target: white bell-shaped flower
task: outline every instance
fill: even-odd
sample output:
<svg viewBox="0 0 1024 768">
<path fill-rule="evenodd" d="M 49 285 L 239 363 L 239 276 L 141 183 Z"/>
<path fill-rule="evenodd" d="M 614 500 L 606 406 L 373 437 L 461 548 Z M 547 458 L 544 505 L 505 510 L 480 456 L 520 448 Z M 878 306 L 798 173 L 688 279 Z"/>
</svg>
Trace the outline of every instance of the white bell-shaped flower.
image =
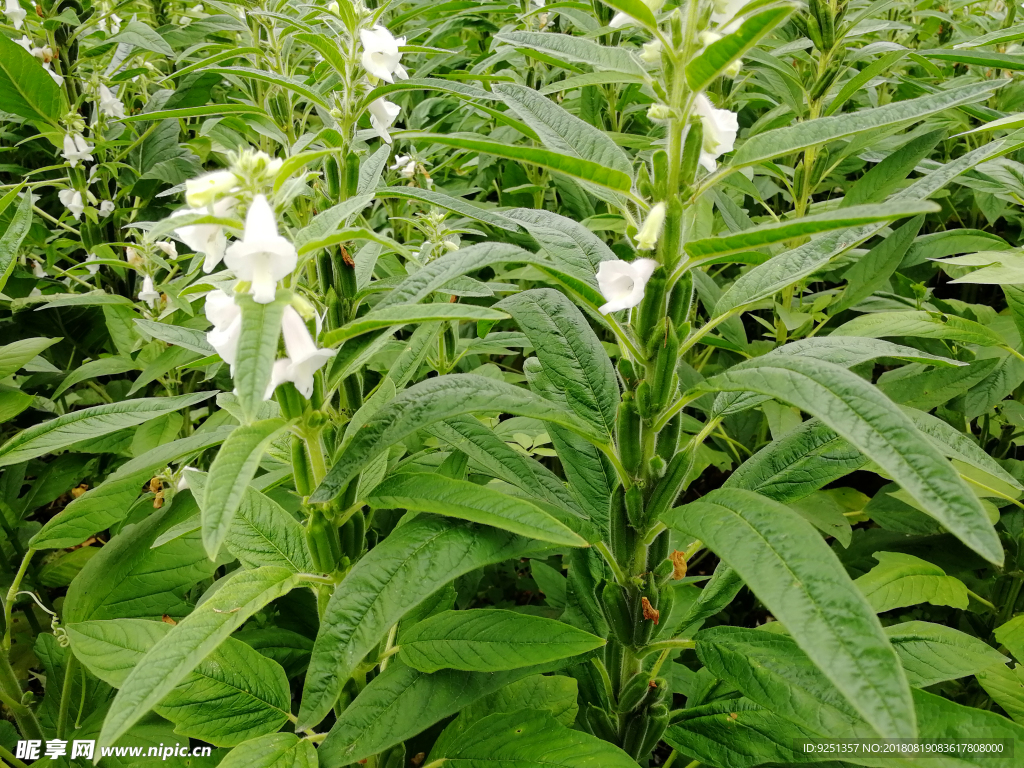
<svg viewBox="0 0 1024 768">
<path fill-rule="evenodd" d="M 301 316 L 290 304 L 285 308 L 282 320 L 282 330 L 286 349 L 288 356 L 275 362 L 265 399 L 269 399 L 278 385 L 286 381 L 292 382 L 300 393 L 307 399 L 312 395 L 314 387 L 314 373 L 336 354 L 336 350 L 318 348 Z"/>
<path fill-rule="evenodd" d="M 25 50 L 31 53 L 33 47 L 31 39 L 27 35 L 23 35 L 21 39 L 14 41 Z"/>
<path fill-rule="evenodd" d="M 372 102 L 369 106 L 370 120 L 372 126 L 377 133 L 386 143 L 391 144 L 392 140 L 388 130 L 395 121 L 400 113 L 401 109 L 399 106 L 381 97 Z"/>
<path fill-rule="evenodd" d="M 80 220 L 85 208 L 82 192 L 71 189 L 66 189 L 58 191 L 58 198 L 62 204 L 66 209 L 76 220 Z"/>
<path fill-rule="evenodd" d="M 104 218 L 108 217 L 117 209 L 113 201 L 105 200 L 100 203 L 99 210 L 99 215 Z"/>
<path fill-rule="evenodd" d="M 176 228 L 175 233 L 179 240 L 194 251 L 205 256 L 203 268 L 205 273 L 211 273 L 223 259 L 228 241 L 222 227 L 215 224 L 198 224 Z M 223 198 L 212 205 L 212 215 L 219 217 L 225 217 L 231 214 L 237 202 L 234 198 Z M 207 209 L 194 209 L 188 208 L 175 212 L 172 216 L 207 213 Z"/>
<path fill-rule="evenodd" d="M 154 308 L 158 299 L 160 298 L 160 293 L 155 289 L 154 282 L 151 276 L 145 274 L 143 281 L 143 285 L 138 295 L 139 300 L 145 301 L 150 308 Z"/>
<path fill-rule="evenodd" d="M 82 134 L 66 134 L 63 141 L 63 150 L 62 155 L 72 168 L 76 167 L 81 162 L 90 162 L 94 159 L 91 153 L 94 148 L 86 142 Z"/>
<path fill-rule="evenodd" d="M 394 164 L 388 168 L 391 170 L 398 170 L 400 175 L 404 178 L 409 179 L 413 178 L 415 174 L 417 164 L 415 159 L 409 156 L 401 155 L 396 155 Z"/>
<path fill-rule="evenodd" d="M 720 156 L 733 150 L 739 127 L 736 114 L 728 110 L 715 108 L 703 93 L 698 93 L 694 103 L 694 112 L 700 117 L 703 127 L 703 145 L 699 160 L 700 164 L 710 172 L 714 171 L 717 166 L 716 160 Z"/>
<path fill-rule="evenodd" d="M 121 119 L 125 118 L 124 104 L 104 85 L 100 85 L 98 102 L 100 112 L 107 117 Z"/>
<path fill-rule="evenodd" d="M 18 0 L 6 0 L 5 10 L 5 14 L 16 30 L 21 30 L 27 13 L 21 6 Z"/>
<path fill-rule="evenodd" d="M 227 170 L 220 170 L 185 181 L 186 193 L 186 203 L 192 208 L 204 208 L 223 196 L 235 190 L 239 186 L 239 181 L 235 174 Z"/>
<path fill-rule="evenodd" d="M 93 253 L 89 253 L 86 259 L 83 263 L 90 275 L 93 276 L 97 274 L 100 268 L 100 264 L 92 263 L 99 260 L 99 257 Z"/>
<path fill-rule="evenodd" d="M 265 196 L 257 195 L 247 213 L 242 240 L 234 242 L 225 252 L 225 262 L 239 279 L 251 283 L 251 294 L 257 303 L 267 304 L 275 300 L 277 282 L 292 272 L 297 264 L 297 252 L 292 244 L 279 235 L 274 213 Z"/>
<path fill-rule="evenodd" d="M 238 345 L 241 334 L 241 310 L 231 295 L 221 290 L 216 290 L 206 295 L 204 312 L 207 318 L 215 327 L 206 334 L 207 342 L 229 366 L 233 368 L 236 359 Z"/>
<path fill-rule="evenodd" d="M 653 259 L 641 258 L 630 262 L 619 260 L 610 260 L 602 262 L 597 273 L 597 281 L 602 294 L 608 301 L 598 309 L 603 315 L 637 306 L 643 298 L 646 285 L 659 263 Z"/>
<path fill-rule="evenodd" d="M 361 29 L 359 34 L 363 49 L 361 60 L 363 67 L 372 75 L 390 83 L 394 83 L 394 78 L 407 79 L 408 74 L 400 62 L 402 55 L 398 47 L 405 44 L 406 39 L 402 37 L 396 39 L 384 26 L 377 25 L 370 29 Z"/>
</svg>

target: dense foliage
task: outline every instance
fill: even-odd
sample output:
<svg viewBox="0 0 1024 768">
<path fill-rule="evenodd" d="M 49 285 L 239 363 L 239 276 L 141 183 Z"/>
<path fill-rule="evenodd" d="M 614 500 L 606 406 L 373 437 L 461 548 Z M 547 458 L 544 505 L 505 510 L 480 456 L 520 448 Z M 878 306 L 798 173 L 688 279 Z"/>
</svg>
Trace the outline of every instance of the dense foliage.
<svg viewBox="0 0 1024 768">
<path fill-rule="evenodd" d="M 154 758 L 100 755 L 106 745 L 210 745 L 211 757 L 170 756 L 166 765 L 280 768 L 594 767 L 802 764 L 1008 768 L 1024 759 L 1024 262 L 1020 250 L 1024 136 L 1016 5 L 925 0 L 717 0 L 225 2 L 5 0 L 0 38 L 0 593 L 5 594 L 0 655 L 0 758 L 12 766 L 91 764 L 60 744 L 95 740 L 101 766 L 149 765 Z M 913 757 L 804 749 L 821 739 L 998 740 L 1007 752 Z"/>
</svg>

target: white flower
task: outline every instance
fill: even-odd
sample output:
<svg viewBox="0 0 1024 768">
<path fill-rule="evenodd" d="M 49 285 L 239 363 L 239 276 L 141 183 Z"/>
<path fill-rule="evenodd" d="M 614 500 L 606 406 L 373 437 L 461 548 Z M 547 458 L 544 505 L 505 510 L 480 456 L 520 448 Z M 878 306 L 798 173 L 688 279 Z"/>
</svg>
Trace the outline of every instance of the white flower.
<svg viewBox="0 0 1024 768">
<path fill-rule="evenodd" d="M 64 77 L 51 70 L 51 63 L 55 56 L 54 52 L 47 44 L 42 47 L 32 48 L 29 52 L 41 61 L 43 67 L 58 86 L 62 85 L 64 81 Z"/>
<path fill-rule="evenodd" d="M 207 294 L 205 301 L 205 314 L 208 320 L 214 325 L 214 329 L 208 332 L 206 336 L 207 341 L 230 367 L 234 367 L 241 330 L 241 309 L 236 303 L 233 297 L 222 290 L 218 290 Z"/>
<path fill-rule="evenodd" d="M 369 108 L 371 125 L 378 134 L 386 143 L 391 144 L 392 140 L 388 130 L 397 118 L 401 110 L 399 106 L 386 100 L 385 98 L 381 97 L 370 104 Z"/>
<path fill-rule="evenodd" d="M 655 65 L 661 62 L 662 52 L 662 45 L 661 41 L 656 39 L 643 45 L 640 57 L 645 63 Z"/>
<path fill-rule="evenodd" d="M 37 278 L 46 278 L 47 274 L 45 270 L 41 264 L 37 261 L 33 260 L 32 263 L 32 269 L 33 275 Z"/>
<path fill-rule="evenodd" d="M 388 168 L 391 170 L 398 170 L 400 174 L 403 178 L 410 179 L 414 177 L 416 169 L 416 160 L 409 156 L 399 155 L 395 157 L 395 161 L 393 165 Z"/>
<path fill-rule="evenodd" d="M 640 229 L 637 236 L 637 247 L 642 250 L 652 250 L 656 245 L 665 221 L 666 213 L 666 204 L 663 202 L 658 202 L 650 211 L 646 219 Z"/>
<path fill-rule="evenodd" d="M 327 10 L 336 15 L 340 15 L 340 7 L 338 2 L 333 1 L 327 5 Z"/>
<path fill-rule="evenodd" d="M 145 301 L 150 308 L 154 308 L 158 299 L 160 298 L 160 293 L 156 291 L 152 277 L 148 275 L 144 275 L 142 290 L 138 294 L 139 300 Z"/>
<path fill-rule="evenodd" d="M 90 162 L 94 159 L 91 153 L 93 147 L 89 145 L 81 134 L 66 134 L 63 141 L 63 150 L 62 155 L 72 168 L 76 167 L 79 162 Z"/>
<path fill-rule="evenodd" d="M 264 399 L 269 399 L 277 385 L 290 380 L 299 392 L 307 399 L 311 396 L 314 388 L 314 373 L 336 354 L 335 350 L 317 348 L 314 340 L 310 334 L 303 319 L 290 304 L 285 308 L 282 320 L 282 330 L 288 357 L 275 362 L 268 388 Z"/>
<path fill-rule="evenodd" d="M 177 252 L 175 244 L 171 241 L 163 241 L 154 244 L 157 249 L 161 251 L 167 256 L 172 259 L 177 257 Z"/>
<path fill-rule="evenodd" d="M 235 189 L 239 183 L 239 179 L 229 170 L 220 170 L 186 181 L 186 202 L 192 208 L 201 208 L 209 205 L 219 198 Z"/>
<path fill-rule="evenodd" d="M 66 189 L 58 192 L 58 197 L 60 201 L 76 220 L 80 220 L 85 208 L 82 193 L 79 191 L 71 189 Z"/>
<path fill-rule="evenodd" d="M 634 21 L 632 17 L 625 13 L 620 11 L 614 16 L 608 26 L 617 29 L 632 23 Z M 664 4 L 665 0 L 644 0 L 644 2 L 655 15 L 659 12 Z"/>
<path fill-rule="evenodd" d="M 205 255 L 203 269 L 205 273 L 211 273 L 223 259 L 227 243 L 226 237 L 221 226 L 214 224 L 198 224 L 180 227 L 175 230 L 176 237 L 194 251 Z M 230 215 L 237 202 L 234 198 L 223 198 L 212 205 L 212 214 L 221 218 Z M 180 216 L 188 214 L 206 214 L 208 210 L 187 208 L 174 213 L 173 216 Z"/>
<path fill-rule="evenodd" d="M 597 273 L 598 284 L 602 294 L 609 301 L 598 309 L 603 314 L 631 308 L 639 304 L 644 297 L 644 288 L 658 264 L 654 259 L 640 258 L 630 263 L 620 260 L 611 260 L 602 262 Z"/>
<path fill-rule="evenodd" d="M 711 19 L 716 25 L 727 25 L 724 31 L 728 32 L 732 31 L 732 25 L 728 25 L 737 15 L 750 0 L 714 0 L 714 11 L 712 12 Z"/>
<path fill-rule="evenodd" d="M 99 215 L 104 218 L 112 214 L 116 210 L 116 206 L 113 202 L 108 200 L 105 200 L 100 203 L 99 211 Z"/>
<path fill-rule="evenodd" d="M 31 54 L 33 48 L 31 39 L 27 35 L 23 35 L 23 37 L 15 42 L 25 50 Z"/>
<path fill-rule="evenodd" d="M 399 50 L 399 46 L 404 45 L 406 40 L 403 36 L 396 39 L 384 26 L 377 25 L 370 29 L 361 29 L 359 34 L 363 49 L 361 60 L 363 67 L 371 74 L 389 83 L 393 83 L 395 77 L 402 79 L 407 79 L 407 73 L 400 63 L 402 54 Z"/>
<path fill-rule="evenodd" d="M 279 235 L 274 213 L 264 195 L 257 195 L 247 213 L 242 240 L 232 244 L 225 253 L 225 262 L 240 280 L 251 282 L 251 293 L 256 302 L 264 304 L 272 302 L 276 294 L 277 282 L 292 272 L 297 265 L 297 252 L 292 244 Z"/>
<path fill-rule="evenodd" d="M 100 258 L 91 252 L 83 263 L 90 275 L 96 275 L 100 268 L 100 264 L 90 263 L 91 262 L 96 262 Z"/>
<path fill-rule="evenodd" d="M 715 108 L 704 94 L 698 93 L 694 105 L 694 111 L 701 119 L 703 126 L 703 146 L 700 157 L 700 164 L 711 173 L 717 168 L 716 158 L 733 150 L 739 127 L 736 114 L 728 110 Z"/>
<path fill-rule="evenodd" d="M 20 30 L 28 13 L 22 8 L 17 0 L 6 0 L 5 13 L 16 30 Z"/>
<path fill-rule="evenodd" d="M 100 85 L 99 90 L 99 108 L 101 113 L 110 118 L 125 118 L 124 105 L 105 85 Z"/>
<path fill-rule="evenodd" d="M 194 467 L 190 466 L 186 466 L 181 469 L 178 481 L 175 485 L 175 492 L 179 492 L 190 489 L 190 486 L 187 479 L 187 473 L 190 471 L 199 471 Z"/>
<path fill-rule="evenodd" d="M 723 36 L 716 32 L 706 30 L 701 32 L 699 36 L 702 44 L 706 47 L 720 40 Z"/>
</svg>

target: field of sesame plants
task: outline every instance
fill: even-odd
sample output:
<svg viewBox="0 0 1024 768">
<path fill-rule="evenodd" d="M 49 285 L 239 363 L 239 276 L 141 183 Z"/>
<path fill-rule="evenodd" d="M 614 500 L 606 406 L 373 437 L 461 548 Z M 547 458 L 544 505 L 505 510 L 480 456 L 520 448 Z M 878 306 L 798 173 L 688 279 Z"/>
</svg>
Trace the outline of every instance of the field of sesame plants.
<svg viewBox="0 0 1024 768">
<path fill-rule="evenodd" d="M 134 768 L 742 768 L 819 765 L 823 768 L 1013 768 L 1024 764 L 1024 19 L 1014 0 L 332 0 L 1 0 L 0 52 L 0 766 Z"/>
</svg>

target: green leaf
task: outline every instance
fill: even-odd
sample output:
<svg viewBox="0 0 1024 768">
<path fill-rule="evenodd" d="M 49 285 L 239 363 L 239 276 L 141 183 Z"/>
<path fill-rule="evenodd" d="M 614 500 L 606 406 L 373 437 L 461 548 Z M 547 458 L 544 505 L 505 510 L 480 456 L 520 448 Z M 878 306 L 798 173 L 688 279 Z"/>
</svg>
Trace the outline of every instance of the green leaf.
<svg viewBox="0 0 1024 768">
<path fill-rule="evenodd" d="M 699 539 L 741 575 L 746 584 L 789 631 L 798 645 L 844 696 L 849 704 L 884 738 L 915 738 L 917 729 L 906 676 L 870 605 L 850 580 L 842 565 L 814 528 L 790 508 L 753 492 L 735 489 L 719 489 L 694 503 L 669 511 L 665 522 Z"/>
<path fill-rule="evenodd" d="M 165 614 L 176 619 L 188 614 L 194 606 L 185 597 L 198 582 L 211 577 L 217 567 L 202 552 L 198 534 L 182 537 L 154 549 L 153 544 L 162 531 L 195 513 L 197 508 L 189 493 L 178 494 L 171 504 L 150 514 L 140 522 L 126 527 L 102 547 L 99 554 L 91 558 L 69 587 L 63 606 L 63 621 L 67 623 L 118 618 L 142 618 L 160 620 Z"/>
<path fill-rule="evenodd" d="M 878 390 L 850 371 L 826 362 L 807 360 L 798 357 L 774 358 L 769 357 L 740 364 L 706 381 L 701 389 L 732 391 L 755 391 L 791 404 L 817 417 L 878 465 L 928 511 L 930 515 L 971 548 L 993 563 L 1002 563 L 1003 551 L 996 532 L 976 497 L 955 470 L 933 445 L 917 431 L 910 419 Z"/>
<path fill-rule="evenodd" d="M 324 346 L 334 346 L 351 338 L 383 328 L 398 327 L 413 323 L 437 321 L 457 321 L 496 322 L 509 318 L 507 314 L 491 308 L 467 304 L 435 303 L 431 304 L 395 304 L 374 310 L 325 335 L 322 342 Z"/>
<path fill-rule="evenodd" d="M 610 359 L 581 311 L 561 293 L 552 289 L 539 288 L 512 295 L 495 306 L 509 313 L 534 347 L 549 381 L 565 394 L 566 403 L 578 416 L 609 437 L 613 435 L 619 396 L 618 382 Z"/>
<path fill-rule="evenodd" d="M 522 556 L 533 544 L 529 541 L 500 530 L 451 521 L 444 518 L 420 515 L 396 528 L 390 535 L 360 559 L 332 595 L 324 613 L 305 681 L 298 728 L 313 727 L 321 722 L 334 704 L 345 682 L 367 653 L 375 647 L 401 617 L 447 583 L 464 574 L 484 565 Z"/>
<path fill-rule="evenodd" d="M 548 431 L 569 484 L 570 490 L 593 521 L 605 529 L 609 516 L 609 500 L 618 480 L 611 462 L 594 444 L 558 424 L 549 423 Z M 564 392 L 554 387 L 543 370 L 539 360 L 528 357 L 523 366 L 530 389 L 556 406 L 567 408 L 567 402 Z"/>
<path fill-rule="evenodd" d="M 587 541 L 548 512 L 529 500 L 514 496 L 464 480 L 454 479 L 431 473 L 399 473 L 391 476 L 376 486 L 364 500 L 373 508 L 395 508 L 439 514 L 495 527 L 526 537 L 572 547 L 587 546 Z"/>
<path fill-rule="evenodd" d="M 276 733 L 250 740 L 238 745 L 220 761 L 217 768 L 317 768 L 318 762 L 317 751 L 312 742 L 306 739 L 301 739 L 293 733 Z"/>
<path fill-rule="evenodd" d="M 946 130 L 937 130 L 925 134 L 914 139 L 887 156 L 873 167 L 852 185 L 846 192 L 841 203 L 842 208 L 855 207 L 862 204 L 875 203 L 882 201 L 901 186 L 904 181 L 931 152 L 939 141 L 945 138 Z"/>
<path fill-rule="evenodd" d="M 11 221 L 4 233 L 0 238 L 0 293 L 4 289 L 15 264 L 18 251 L 31 226 L 33 218 L 32 203 L 32 197 L 31 193 L 25 193 L 22 197 Z M 12 200 L 20 190 L 16 188 L 3 198 L 0 202 L 5 204 Z M 1 51 L 4 43 L 0 43 Z M 2 77 L 2 70 L 0 70 L 0 77 Z"/>
<path fill-rule="evenodd" d="M 283 313 L 291 298 L 289 291 L 278 290 L 275 301 L 268 304 L 257 303 L 249 295 L 236 295 L 235 299 L 241 308 L 242 325 L 233 374 L 235 389 L 244 413 L 250 421 L 255 419 L 265 398 L 271 375 L 272 366 L 277 356 Z"/>
<path fill-rule="evenodd" d="M 685 72 L 687 82 L 693 92 L 701 91 L 714 80 L 723 74 L 730 64 L 756 45 L 759 41 L 787 19 L 797 8 L 793 5 L 782 5 L 767 8 L 745 18 L 738 29 L 709 45 L 687 64 Z"/>
<path fill-rule="evenodd" d="M 383 406 L 363 427 L 331 468 L 321 484 L 310 498 L 313 503 L 329 501 L 374 457 L 384 449 L 422 428 L 450 417 L 468 413 L 508 413 L 535 418 L 561 425 L 589 439 L 602 440 L 603 436 L 595 435 L 592 428 L 569 411 L 523 389 L 507 383 L 471 374 L 456 374 L 429 379 L 411 387 Z"/>
<path fill-rule="evenodd" d="M 435 750 L 430 753 L 431 761 L 443 759 L 443 764 L 449 768 L 485 768 L 496 763 L 524 768 L 587 768 L 598 765 L 604 768 L 632 768 L 637 764 L 618 747 L 582 731 L 571 730 L 560 724 L 547 712 L 524 710 L 513 714 L 500 713 L 486 717 L 471 726 L 440 754 Z"/>
<path fill-rule="evenodd" d="M 583 38 L 560 34 L 519 31 L 508 31 L 494 35 L 495 39 L 518 47 L 533 50 L 570 61 L 587 64 L 601 71 L 613 71 L 647 78 L 646 71 L 628 51 L 622 48 L 611 48 Z"/>
<path fill-rule="evenodd" d="M 309 573 L 315 570 L 306 546 L 302 525 L 275 501 L 251 485 L 247 485 L 224 544 L 227 549 L 245 568 L 255 568 L 263 566 L 275 566 L 287 568 L 297 573 Z M 186 477 L 197 496 L 202 496 L 207 485 L 208 474 L 197 471 L 189 471 Z M 196 530 L 201 526 L 197 520 Z"/>
<path fill-rule="evenodd" d="M 17 341 L 0 347 L 0 379 L 4 379 L 20 370 L 23 366 L 52 345 L 62 340 L 61 338 L 50 338 L 34 337 Z"/>
<path fill-rule="evenodd" d="M 55 125 L 65 110 L 61 91 L 37 58 L 6 36 L 0 36 L 0 110 L 30 120 L 40 120 Z"/>
<path fill-rule="evenodd" d="M 1015 71 L 1024 71 L 1024 59 L 1017 55 L 989 51 L 967 50 L 956 51 L 952 50 L 925 50 L 916 52 L 917 55 L 930 59 L 960 63 L 992 69 Z"/>
<path fill-rule="evenodd" d="M 431 674 L 420 672 L 396 660 L 370 682 L 341 714 L 318 751 L 321 768 L 340 768 L 357 762 L 412 737 L 484 696 L 505 690 L 516 681 L 532 676 L 545 669 L 528 668 L 492 673 L 482 673 L 444 670 Z"/>
<path fill-rule="evenodd" d="M 746 230 L 716 237 L 692 241 L 685 245 L 685 250 L 691 257 L 699 258 L 737 253 L 784 241 L 792 238 L 882 221 L 890 221 L 908 216 L 938 211 L 938 206 L 928 201 L 921 200 L 841 208 L 834 211 L 776 223 L 769 223 Z"/>
<path fill-rule="evenodd" d="M 203 355 L 212 355 L 216 353 L 206 340 L 206 332 L 167 323 L 161 323 L 143 319 L 133 320 L 144 332 L 157 339 Z"/>
<path fill-rule="evenodd" d="M 904 553 L 890 552 L 877 552 L 872 556 L 880 564 L 854 582 L 867 598 L 876 612 L 880 613 L 898 608 L 926 603 L 948 606 L 958 609 L 967 609 L 969 600 L 967 588 L 960 580 L 946 575 L 942 569 L 924 560 Z"/>
<path fill-rule="evenodd" d="M 627 195 L 631 194 L 632 180 L 629 174 L 580 157 L 539 148 L 480 138 L 473 134 L 440 134 L 417 131 L 403 131 L 400 137 L 412 141 L 428 142 L 458 149 L 462 149 L 534 165 L 571 176 L 609 190 Z"/>
<path fill-rule="evenodd" d="M 633 173 L 631 163 L 621 148 L 604 132 L 575 116 L 534 90 L 514 83 L 495 83 L 493 89 L 505 102 L 514 113 L 536 131 L 542 143 L 550 150 L 567 155 L 574 155 L 581 159 L 611 168 L 632 178 Z M 639 7 L 647 8 L 642 3 L 638 2 Z"/>
<path fill-rule="evenodd" d="M 102 358 L 85 363 L 71 370 L 53 394 L 53 399 L 59 398 L 61 394 L 82 381 L 101 376 L 110 376 L 138 369 L 138 364 L 129 358 L 118 356 L 111 356 Z"/>
<path fill-rule="evenodd" d="M 1009 660 L 982 640 L 947 626 L 921 621 L 909 621 L 885 627 L 885 632 L 900 658 L 911 685 L 916 688 L 926 688 L 940 682 L 962 678 L 997 664 L 1004 664 Z"/>
<path fill-rule="evenodd" d="M 248 67 L 234 66 L 230 67 L 209 67 L 204 71 L 213 73 L 255 80 L 277 86 L 301 95 L 307 100 L 325 109 L 331 108 L 328 102 L 318 93 L 304 84 L 301 80 L 272 72 Z"/>
<path fill-rule="evenodd" d="M 560 478 L 540 463 L 512 447 L 477 419 L 471 416 L 461 416 L 444 420 L 427 428 L 433 435 L 466 454 L 487 472 L 537 498 L 580 516 L 583 512 Z"/>
<path fill-rule="evenodd" d="M 26 429 L 13 437 L 0 447 L 0 467 L 18 463 L 65 448 L 78 441 L 95 438 L 146 422 L 151 419 L 195 405 L 214 395 L 214 390 L 187 395 L 147 398 L 107 404 L 69 413 Z"/>
<path fill-rule="evenodd" d="M 744 696 L 775 714 L 811 731 L 828 735 L 833 738 L 874 738 L 874 732 L 823 673 L 789 636 L 776 632 L 723 626 L 701 631 L 695 636 L 697 656 L 713 675 L 736 686 Z"/>
<path fill-rule="evenodd" d="M 547 663 L 586 653 L 604 646 L 604 640 L 560 621 L 506 610 L 490 609 L 478 609 L 462 611 L 446 611 L 418 623 L 403 635 L 399 651 L 404 663 L 423 672 L 435 672 L 442 669 L 484 672 L 502 671 Z"/>
<path fill-rule="evenodd" d="M 382 299 L 374 309 L 378 311 L 386 307 L 398 305 L 416 304 L 449 282 L 470 272 L 497 264 L 514 262 L 533 263 L 540 261 L 536 255 L 515 246 L 503 243 L 480 243 L 448 253 L 432 261 L 424 267 L 405 278 Z"/>
<path fill-rule="evenodd" d="M 1008 667 L 1004 664 L 997 664 L 980 671 L 976 675 L 978 682 L 995 703 L 999 705 L 1015 722 L 1024 724 L 1024 667 L 1018 665 L 1012 668 Z"/>
<path fill-rule="evenodd" d="M 234 428 L 224 427 L 219 429 L 198 433 L 157 447 L 120 466 L 101 483 L 72 501 L 57 515 L 46 522 L 42 529 L 33 536 L 29 544 L 36 549 L 56 549 L 74 546 L 84 541 L 90 536 L 106 529 L 127 515 L 143 484 L 169 464 L 223 442 Z"/>
<path fill-rule="evenodd" d="M 579 295 L 595 309 L 605 303 L 596 280 L 596 274 L 602 262 L 618 258 L 603 241 L 581 224 L 568 218 L 545 210 L 523 209 L 513 209 L 505 212 L 506 216 L 521 224 L 541 247 L 550 260 L 547 264 L 535 264 Z"/>
<path fill-rule="evenodd" d="M 869 131 L 876 131 L 885 127 L 922 120 L 926 117 L 960 105 L 973 103 L 984 99 L 1003 84 L 999 82 L 982 82 L 950 88 L 944 91 L 861 111 L 820 118 L 764 132 L 748 140 L 736 152 L 730 167 L 734 169 L 793 153 L 806 148 Z"/>
<path fill-rule="evenodd" d="M 116 121 L 122 123 L 129 123 L 145 121 L 156 121 L 168 119 L 185 119 L 193 117 L 198 117 L 232 115 L 255 115 L 260 116 L 265 114 L 261 108 L 251 105 L 244 104 L 222 103 L 191 107 L 157 110 L 129 115 Z M 174 75 L 187 74 L 179 70 Z"/>
<path fill-rule="evenodd" d="M 291 699 L 287 679 L 281 666 L 262 655 L 241 641 L 228 638 L 167 694 L 153 710 L 174 723 L 176 733 L 222 746 L 233 746 L 251 738 L 274 732 L 287 721 Z M 75 655 L 91 673 L 115 688 L 123 685 L 129 673 L 155 644 L 173 630 L 169 624 L 139 619 L 119 619 L 110 621 L 88 621 L 69 625 L 67 629 Z"/>
<path fill-rule="evenodd" d="M 908 310 L 879 313 L 872 313 L 859 316 L 832 331 L 832 336 L 858 336 L 872 338 L 903 336 L 922 338 L 944 339 L 962 344 L 976 344 L 984 346 L 996 346 L 1004 344 L 1002 338 L 993 330 L 976 322 L 954 315 L 936 312 Z"/>
<path fill-rule="evenodd" d="M 391 198 L 403 199 L 420 201 L 461 215 L 502 230 L 512 232 L 521 232 L 521 227 L 501 214 L 489 209 L 479 207 L 472 202 L 434 190 L 411 187 L 398 187 L 392 186 L 375 190 L 374 196 L 378 199 Z"/>
<path fill-rule="evenodd" d="M 201 500 L 202 528 L 204 546 L 211 560 L 215 560 L 221 546 L 231 530 L 236 513 L 257 470 L 261 459 L 267 447 L 288 425 L 283 419 L 268 419 L 236 428 L 227 438 L 210 467 L 209 478 Z"/>
<path fill-rule="evenodd" d="M 833 481 L 863 467 L 868 461 L 860 452 L 819 419 L 810 419 L 782 437 L 758 451 L 727 478 L 724 487 L 739 488 L 753 491 L 781 502 L 790 502 L 804 497 Z"/>
<path fill-rule="evenodd" d="M 995 630 L 994 634 L 996 639 L 1019 661 L 1024 660 L 1024 615 L 1018 616 L 1003 624 Z"/>
<path fill-rule="evenodd" d="M 848 269 L 842 274 L 848 284 L 837 301 L 830 305 L 830 313 L 834 315 L 857 304 L 885 286 L 916 238 L 925 220 L 923 216 L 917 216 L 902 225 L 863 255 Z"/>
<path fill-rule="evenodd" d="M 172 690 L 236 629 L 267 604 L 288 592 L 299 583 L 296 575 L 286 569 L 265 567 L 254 570 L 240 570 L 229 576 L 223 586 L 155 643 L 127 677 L 111 705 L 98 740 L 104 746 L 112 744 Z"/>
<path fill-rule="evenodd" d="M 107 38 L 105 42 L 121 43 L 130 45 L 169 57 L 173 57 L 175 53 L 168 43 L 162 38 L 160 34 L 142 22 L 134 19 L 126 23 L 118 33 Z"/>
<path fill-rule="evenodd" d="M 826 265 L 831 259 L 873 236 L 883 229 L 885 225 L 872 224 L 824 235 L 806 244 L 780 254 L 740 276 L 715 304 L 714 315 L 719 316 L 766 297 L 812 274 Z M 995 157 L 1015 146 L 1008 140 L 987 144 L 940 167 L 893 195 L 888 202 L 913 201 L 927 198 L 959 176 L 979 164 Z"/>
</svg>

